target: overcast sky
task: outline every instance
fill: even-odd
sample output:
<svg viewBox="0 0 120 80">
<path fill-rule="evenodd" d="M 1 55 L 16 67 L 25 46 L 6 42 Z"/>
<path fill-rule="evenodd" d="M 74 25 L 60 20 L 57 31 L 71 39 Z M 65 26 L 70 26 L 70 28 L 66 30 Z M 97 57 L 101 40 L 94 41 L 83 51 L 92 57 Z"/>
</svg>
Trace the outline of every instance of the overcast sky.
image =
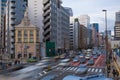
<svg viewBox="0 0 120 80">
<path fill-rule="evenodd" d="M 62 0 L 63 4 L 63 6 L 72 8 L 74 16 L 78 16 L 86 14 L 89 16 L 90 16 L 90 22 L 92 23 L 96 22 L 94 23 L 99 23 L 99 27 L 100 31 L 101 31 L 105 30 L 104 17 L 104 13 L 101 11 L 104 9 L 108 10 L 107 11 L 108 26 L 108 30 L 109 29 L 113 31 L 114 31 L 115 15 L 115 11 L 116 12 L 120 11 L 120 0 Z"/>
</svg>

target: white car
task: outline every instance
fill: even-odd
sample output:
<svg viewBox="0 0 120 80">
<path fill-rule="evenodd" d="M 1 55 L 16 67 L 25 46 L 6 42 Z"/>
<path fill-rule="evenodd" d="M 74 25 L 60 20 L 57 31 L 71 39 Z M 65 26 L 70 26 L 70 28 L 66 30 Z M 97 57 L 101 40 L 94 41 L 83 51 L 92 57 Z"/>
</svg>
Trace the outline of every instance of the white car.
<svg viewBox="0 0 120 80">
<path fill-rule="evenodd" d="M 88 53 L 85 57 L 86 59 L 90 59 L 91 57 L 90 53 L 89 55 Z"/>
</svg>

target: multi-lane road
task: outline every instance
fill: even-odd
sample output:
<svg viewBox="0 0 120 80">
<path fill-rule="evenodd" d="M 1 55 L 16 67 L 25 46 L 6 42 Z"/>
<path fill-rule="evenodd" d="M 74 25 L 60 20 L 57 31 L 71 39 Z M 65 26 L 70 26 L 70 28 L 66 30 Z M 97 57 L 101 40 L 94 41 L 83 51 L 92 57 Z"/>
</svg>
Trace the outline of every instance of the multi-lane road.
<svg viewBox="0 0 120 80">
<path fill-rule="evenodd" d="M 82 62 L 81 64 L 78 60 L 78 62 L 73 62 L 72 60 L 67 63 L 67 66 L 63 67 L 65 66 L 58 65 L 60 64 L 62 59 L 58 60 L 59 61 L 54 61 L 54 59 L 50 59 L 46 60 L 47 59 L 40 61 L 32 65 L 28 65 L 26 68 L 26 66 L 23 68 L 22 69 L 11 72 L 3 73 L 5 74 L 0 74 L 0 80 L 49 80 L 54 77 L 55 77 L 55 80 L 63 80 L 61 79 L 67 75 L 73 74 L 75 75 L 79 75 L 83 76 L 83 75 L 78 73 L 78 72 L 80 69 L 80 67 L 78 66 L 83 65 L 83 64 Z M 84 63 L 84 65 L 87 65 L 87 70 L 86 69 L 86 74 L 85 72 L 84 76 L 92 74 L 95 74 L 104 73 L 105 63 L 105 54 L 101 54 L 100 56 L 95 59 L 94 60 L 95 64 L 94 62 L 94 65 L 88 65 L 86 64 L 89 62 L 88 61 L 87 59 L 85 63 Z M 48 71 L 46 71 L 45 67 L 49 66 L 47 65 L 51 66 L 52 70 Z M 92 56 L 91 58 L 93 58 Z"/>
</svg>

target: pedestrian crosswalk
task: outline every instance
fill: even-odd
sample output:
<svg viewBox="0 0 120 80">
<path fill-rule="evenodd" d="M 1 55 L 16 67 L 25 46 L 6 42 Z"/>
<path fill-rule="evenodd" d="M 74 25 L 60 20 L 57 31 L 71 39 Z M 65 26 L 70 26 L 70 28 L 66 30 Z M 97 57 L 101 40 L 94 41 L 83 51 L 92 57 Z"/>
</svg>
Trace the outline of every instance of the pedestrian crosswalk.
<svg viewBox="0 0 120 80">
<path fill-rule="evenodd" d="M 59 66 L 54 69 L 56 70 L 67 71 L 70 72 L 68 71 L 72 72 L 70 71 L 75 72 L 78 70 L 82 69 L 83 68 L 72 66 L 65 67 Z M 87 72 L 96 73 L 102 73 L 103 71 L 103 69 L 101 68 L 89 67 L 87 68 Z"/>
<path fill-rule="evenodd" d="M 93 72 L 98 73 L 102 73 L 104 71 L 100 68 L 94 68 L 90 67 L 89 69 L 88 67 L 88 72 Z"/>
</svg>

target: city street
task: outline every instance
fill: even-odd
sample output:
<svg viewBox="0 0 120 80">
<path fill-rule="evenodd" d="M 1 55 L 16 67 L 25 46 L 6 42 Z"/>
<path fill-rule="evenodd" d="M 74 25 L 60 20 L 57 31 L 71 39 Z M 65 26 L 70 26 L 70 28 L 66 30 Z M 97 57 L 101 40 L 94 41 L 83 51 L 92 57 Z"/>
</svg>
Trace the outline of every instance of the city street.
<svg viewBox="0 0 120 80">
<path fill-rule="evenodd" d="M 89 60 L 86 60 L 85 63 L 80 63 L 80 61 L 74 62 L 72 60 L 68 61 L 70 60 L 67 58 L 60 59 L 56 61 L 55 62 L 54 58 L 46 59 L 40 61 L 36 63 L 29 65 L 26 66 L 19 70 L 14 71 L 12 72 L 8 72 L 4 74 L 1 74 L 0 77 L 2 80 L 50 80 L 52 78 L 59 80 L 62 80 L 65 76 L 69 75 L 71 75 L 75 74 L 73 75 L 86 76 L 100 74 L 105 74 L 105 54 L 102 54 L 97 57 L 98 58 L 93 59 L 93 57 L 94 55 L 89 58 L 94 60 L 94 64 L 92 65 L 88 65 Z M 47 71 L 49 65 L 50 67 L 51 65 L 51 70 Z M 87 67 L 81 67 L 85 65 Z M 73 56 L 77 56 L 79 55 L 75 55 Z M 83 68 L 83 72 L 82 70 Z M 58 77 L 59 75 L 59 79 Z"/>
<path fill-rule="evenodd" d="M 7 73 L 0 74 L 0 80 L 35 80 L 35 78 L 38 74 L 39 73 L 43 71 L 44 69 L 43 68 L 47 67 L 49 65 L 53 67 L 55 67 L 53 66 L 59 64 L 56 62 L 57 63 L 53 62 L 53 60 L 52 59 L 48 60 L 48 59 L 45 60 L 40 61 L 37 63 L 32 65 L 30 64 L 29 66 L 29 64 L 24 67 L 26 68 L 22 68 L 22 69 L 11 72 L 7 72 Z"/>
</svg>

